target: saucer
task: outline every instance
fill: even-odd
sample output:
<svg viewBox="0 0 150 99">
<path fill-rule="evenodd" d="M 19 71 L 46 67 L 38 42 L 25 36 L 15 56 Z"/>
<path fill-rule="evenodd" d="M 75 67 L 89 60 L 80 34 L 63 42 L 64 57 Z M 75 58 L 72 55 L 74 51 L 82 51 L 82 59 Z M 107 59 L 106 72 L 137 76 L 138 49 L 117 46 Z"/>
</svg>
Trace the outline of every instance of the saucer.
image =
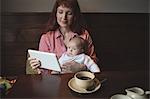
<svg viewBox="0 0 150 99">
<path fill-rule="evenodd" d="M 93 90 L 87 90 L 80 87 L 76 85 L 75 80 L 75 78 L 72 78 L 68 83 L 69 88 L 76 92 L 81 93 L 92 93 L 96 91 L 100 88 L 101 84 L 99 80 L 95 78 L 94 81 L 94 86 L 95 84 L 94 88 L 91 89 Z"/>
</svg>

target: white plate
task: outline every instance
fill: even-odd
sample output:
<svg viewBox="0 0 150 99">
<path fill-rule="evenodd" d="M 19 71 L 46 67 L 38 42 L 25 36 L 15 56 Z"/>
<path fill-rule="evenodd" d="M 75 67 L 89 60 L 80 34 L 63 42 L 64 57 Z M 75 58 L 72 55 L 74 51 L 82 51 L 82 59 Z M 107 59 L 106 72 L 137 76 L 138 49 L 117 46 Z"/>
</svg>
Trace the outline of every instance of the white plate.
<svg viewBox="0 0 150 99">
<path fill-rule="evenodd" d="M 92 90 L 87 90 L 80 87 L 76 85 L 75 80 L 73 77 L 68 83 L 69 88 L 76 92 L 81 93 L 92 93 L 96 91 L 100 88 L 101 84 L 99 80 L 95 78 L 94 81 L 95 88 Z"/>
</svg>

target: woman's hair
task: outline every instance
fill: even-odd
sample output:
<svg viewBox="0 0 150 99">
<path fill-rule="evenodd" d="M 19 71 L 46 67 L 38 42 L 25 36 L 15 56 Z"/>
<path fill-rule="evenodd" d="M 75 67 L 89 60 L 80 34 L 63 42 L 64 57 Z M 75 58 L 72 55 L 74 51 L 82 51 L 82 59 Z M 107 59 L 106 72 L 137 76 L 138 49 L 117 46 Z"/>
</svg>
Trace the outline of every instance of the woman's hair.
<svg viewBox="0 0 150 99">
<path fill-rule="evenodd" d="M 54 6 L 51 14 L 51 18 L 49 20 L 47 25 L 46 32 L 49 31 L 54 31 L 59 28 L 59 26 L 57 22 L 56 14 L 57 12 L 57 8 L 62 5 L 63 6 L 68 7 L 66 8 L 71 8 L 74 15 L 73 18 L 71 26 L 70 26 L 72 31 L 77 33 L 80 34 L 81 34 L 83 30 L 83 26 L 84 28 L 86 27 L 83 20 L 80 9 L 79 5 L 77 1 L 78 0 L 56 0 L 56 2 Z"/>
</svg>

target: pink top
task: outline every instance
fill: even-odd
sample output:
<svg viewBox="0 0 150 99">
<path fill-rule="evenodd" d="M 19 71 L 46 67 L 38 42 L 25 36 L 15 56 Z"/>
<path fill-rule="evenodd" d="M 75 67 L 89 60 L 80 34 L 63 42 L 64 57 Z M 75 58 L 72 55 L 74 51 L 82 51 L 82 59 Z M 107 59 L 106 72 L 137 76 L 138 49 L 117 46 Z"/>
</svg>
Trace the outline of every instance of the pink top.
<svg viewBox="0 0 150 99">
<path fill-rule="evenodd" d="M 57 30 L 55 31 L 51 31 L 46 33 L 42 35 L 40 41 L 39 45 L 39 49 L 40 51 L 49 52 L 56 53 L 57 57 L 60 58 L 60 57 L 66 50 L 66 49 L 63 39 L 63 35 L 59 32 L 61 31 Z M 87 47 L 88 51 L 87 53 L 95 62 L 96 60 L 96 55 L 94 51 L 94 47 L 91 37 L 88 32 L 88 31 L 85 30 L 81 35 L 79 35 L 81 37 L 87 41 L 88 41 L 88 49 Z M 78 35 L 79 34 L 72 32 L 70 32 L 69 35 L 70 40 L 72 37 L 73 39 L 73 37 Z"/>
</svg>

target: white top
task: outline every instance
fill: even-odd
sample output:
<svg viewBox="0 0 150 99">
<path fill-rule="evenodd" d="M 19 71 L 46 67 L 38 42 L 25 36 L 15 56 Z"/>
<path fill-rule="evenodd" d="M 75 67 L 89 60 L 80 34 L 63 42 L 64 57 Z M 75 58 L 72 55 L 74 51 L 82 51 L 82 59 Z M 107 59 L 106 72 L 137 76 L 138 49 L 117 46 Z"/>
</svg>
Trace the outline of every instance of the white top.
<svg viewBox="0 0 150 99">
<path fill-rule="evenodd" d="M 88 70 L 90 70 L 92 72 L 100 72 L 100 70 L 98 66 L 89 56 L 84 54 L 84 53 L 74 56 L 69 56 L 65 53 L 67 52 L 63 53 L 61 57 L 60 56 L 59 61 L 60 65 L 61 65 L 67 62 L 73 61 L 77 62 L 81 64 L 85 64 L 87 66 Z"/>
</svg>

